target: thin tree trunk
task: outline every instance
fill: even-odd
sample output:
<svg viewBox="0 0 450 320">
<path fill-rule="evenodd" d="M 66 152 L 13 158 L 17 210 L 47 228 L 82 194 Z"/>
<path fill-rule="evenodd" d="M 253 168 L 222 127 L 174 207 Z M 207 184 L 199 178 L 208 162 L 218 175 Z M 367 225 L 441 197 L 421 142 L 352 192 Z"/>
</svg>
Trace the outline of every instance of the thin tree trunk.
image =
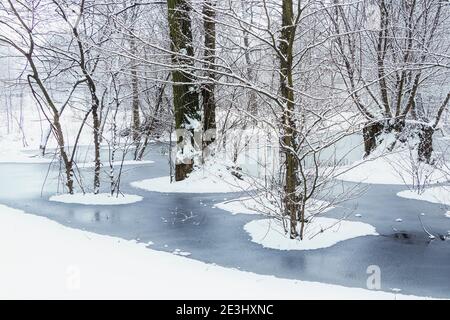
<svg viewBox="0 0 450 320">
<path fill-rule="evenodd" d="M 215 68 L 215 54 L 216 42 L 215 17 L 215 10 L 213 1 L 205 0 L 203 8 L 205 39 L 205 47 L 204 52 L 205 68 L 207 71 L 208 82 L 203 85 L 202 90 L 203 112 L 203 149 L 206 150 L 208 145 L 215 141 L 216 133 L 215 108 L 216 110 L 215 93 L 214 94 L 215 86 L 214 82 L 215 74 L 214 72 Z"/>
<path fill-rule="evenodd" d="M 285 203 L 286 213 L 290 219 L 290 237 L 293 239 L 298 237 L 297 225 L 298 221 L 298 198 L 296 194 L 298 183 L 297 171 L 298 167 L 297 159 L 295 154 L 296 150 L 296 126 L 294 116 L 295 103 L 294 102 L 293 79 L 292 69 L 293 67 L 293 43 L 295 35 L 295 30 L 293 8 L 292 0 L 283 0 L 282 7 L 282 28 L 280 45 L 281 77 L 280 81 L 281 87 L 281 93 L 284 99 L 283 124 L 283 146 L 286 165 L 285 180 Z"/>
<path fill-rule="evenodd" d="M 255 78 L 254 73 L 250 51 L 250 47 L 249 34 L 248 30 L 243 29 L 243 38 L 245 50 L 244 56 L 247 66 L 246 70 L 248 79 L 251 82 L 253 82 Z M 249 98 L 248 105 L 250 114 L 257 116 L 257 96 L 254 90 L 250 90 L 248 94 L 248 100 Z M 247 7 L 248 3 L 247 5 L 244 0 L 241 4 L 242 6 L 243 14 L 246 14 Z M 251 13 L 250 24 L 253 24 L 253 13 Z M 249 10 L 251 10 L 251 3 L 249 6 Z"/>
<path fill-rule="evenodd" d="M 100 171 L 101 167 L 100 154 L 100 134 L 99 136 L 100 130 L 100 123 L 98 113 L 98 99 L 95 99 L 92 108 L 93 124 L 94 146 L 95 159 L 94 180 L 94 194 L 98 194 L 100 187 Z"/>
<path fill-rule="evenodd" d="M 35 64 L 31 53 L 25 55 L 32 70 L 32 75 L 28 77 L 28 82 L 33 94 L 33 95 L 38 102 L 42 109 L 39 98 L 33 88 L 30 78 L 31 78 L 36 82 L 42 93 L 44 97 L 45 102 L 48 106 L 53 114 L 53 120 L 48 119 L 51 124 L 53 132 L 55 136 L 62 161 L 63 161 L 65 169 L 66 180 L 66 184 L 69 194 L 74 194 L 74 185 L 73 163 L 70 159 L 65 149 L 65 144 L 64 137 L 60 121 L 60 117 L 59 112 L 54 103 L 51 97 L 44 84 L 40 78 Z"/>
<path fill-rule="evenodd" d="M 138 81 L 137 64 L 136 58 L 133 58 L 131 68 L 131 76 L 132 98 L 132 131 L 133 141 L 135 145 L 135 153 L 134 157 L 137 161 L 138 156 L 140 141 L 140 135 L 141 137 L 140 128 L 141 124 L 140 117 L 139 94 Z M 130 37 L 130 48 L 132 56 L 134 57 L 137 55 L 137 51 L 136 40 L 132 31 Z"/>
</svg>

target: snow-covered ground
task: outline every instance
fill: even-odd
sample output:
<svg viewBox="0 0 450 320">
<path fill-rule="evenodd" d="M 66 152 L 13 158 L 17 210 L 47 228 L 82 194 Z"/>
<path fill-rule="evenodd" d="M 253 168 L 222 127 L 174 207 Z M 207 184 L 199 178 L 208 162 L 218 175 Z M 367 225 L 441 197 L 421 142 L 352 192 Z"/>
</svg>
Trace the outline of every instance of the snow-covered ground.
<svg viewBox="0 0 450 320">
<path fill-rule="evenodd" d="M 81 299 L 109 298 L 138 299 L 294 299 L 409 299 L 418 297 L 386 292 L 311 282 L 283 279 L 230 269 L 189 259 L 178 255 L 152 250 L 143 244 L 66 227 L 45 218 L 28 214 L 0 204 L 0 250 L 2 258 L 0 264 L 0 298 Z"/>
<path fill-rule="evenodd" d="M 368 159 L 359 161 L 353 164 L 340 169 L 337 178 L 341 180 L 359 183 L 380 184 L 407 185 L 414 185 L 426 183 L 440 183 L 449 181 L 450 177 L 450 173 L 424 164 L 417 170 L 412 169 L 417 164 L 411 161 L 411 157 L 406 151 L 401 152 L 372 157 Z"/>
<path fill-rule="evenodd" d="M 230 170 L 224 165 L 215 163 L 211 164 L 207 164 L 199 169 L 193 171 L 186 180 L 170 183 L 170 177 L 166 176 L 138 181 L 132 182 L 131 186 L 149 191 L 167 193 L 221 193 L 247 191 L 255 188 L 257 186 L 246 180 L 239 179 L 230 173 Z"/>
<path fill-rule="evenodd" d="M 31 153 L 27 154 L 25 151 L 29 148 L 23 146 L 21 138 L 19 136 L 11 135 L 6 136 L 0 136 L 0 163 L 50 163 L 53 159 L 44 158 L 36 154 Z M 37 144 L 36 149 L 39 147 Z"/>
<path fill-rule="evenodd" d="M 397 192 L 397 196 L 409 199 L 421 200 L 439 204 L 450 206 L 450 186 L 437 186 L 431 187 L 425 189 L 420 193 L 415 192 L 417 191 L 411 190 L 405 190 L 398 193 Z"/>
<path fill-rule="evenodd" d="M 126 194 L 121 194 L 112 196 L 108 193 L 92 194 L 94 193 L 76 193 L 72 195 L 70 194 L 64 194 L 51 196 L 49 199 L 51 201 L 74 204 L 95 205 L 120 205 L 129 204 L 141 201 L 144 198 L 138 195 Z"/>
</svg>

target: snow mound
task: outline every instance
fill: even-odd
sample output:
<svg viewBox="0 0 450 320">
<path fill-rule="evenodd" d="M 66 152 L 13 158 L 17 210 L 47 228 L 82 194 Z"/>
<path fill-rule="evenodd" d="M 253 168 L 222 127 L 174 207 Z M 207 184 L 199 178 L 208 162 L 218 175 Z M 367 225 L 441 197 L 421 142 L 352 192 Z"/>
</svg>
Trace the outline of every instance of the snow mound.
<svg viewBox="0 0 450 320">
<path fill-rule="evenodd" d="M 376 228 L 369 224 L 361 222 L 349 221 L 323 217 L 315 217 L 306 227 L 304 240 L 290 239 L 288 233 L 286 233 L 280 221 L 272 219 L 255 220 L 248 223 L 244 226 L 245 231 L 250 235 L 253 242 L 260 244 L 264 247 L 273 249 L 284 250 L 310 250 L 331 247 L 339 242 L 362 236 L 377 235 Z"/>
<path fill-rule="evenodd" d="M 138 195 L 125 194 L 121 194 L 117 196 L 112 196 L 108 193 L 102 193 L 98 194 L 88 193 L 85 194 L 81 193 L 77 193 L 72 195 L 68 194 L 55 195 L 50 197 L 49 200 L 50 201 L 73 204 L 94 205 L 121 205 L 135 203 L 140 201 L 144 198 Z"/>
<path fill-rule="evenodd" d="M 256 186 L 244 179 L 242 180 L 231 174 L 230 170 L 226 166 L 217 164 L 208 164 L 195 170 L 184 180 L 170 183 L 170 177 L 166 176 L 138 181 L 130 183 L 133 187 L 155 192 L 170 193 L 222 193 L 246 191 L 255 189 Z"/>
<path fill-rule="evenodd" d="M 427 201 L 433 203 L 441 204 L 450 206 L 450 186 L 434 186 L 436 187 L 431 187 L 424 189 L 422 193 L 418 193 L 412 190 L 405 190 L 397 193 L 397 196 L 404 198 L 418 200 Z"/>
<path fill-rule="evenodd" d="M 346 166 L 340 169 L 338 173 L 337 179 L 357 183 L 380 184 L 403 185 L 413 185 L 417 184 L 416 177 L 413 173 L 413 165 L 410 160 L 410 156 L 408 152 L 399 152 L 382 156 L 374 157 L 354 163 L 350 166 Z M 423 164 L 419 172 L 422 181 L 433 184 L 449 181 L 449 173 L 444 172 L 433 167 Z"/>
</svg>

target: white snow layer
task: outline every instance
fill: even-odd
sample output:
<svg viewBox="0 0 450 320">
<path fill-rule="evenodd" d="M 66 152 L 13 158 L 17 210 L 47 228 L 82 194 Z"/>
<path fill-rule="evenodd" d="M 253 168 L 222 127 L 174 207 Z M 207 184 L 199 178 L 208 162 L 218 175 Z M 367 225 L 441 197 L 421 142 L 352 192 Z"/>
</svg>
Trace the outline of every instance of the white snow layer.
<svg viewBox="0 0 450 320">
<path fill-rule="evenodd" d="M 436 186 L 434 187 L 430 187 L 423 190 L 420 194 L 415 191 L 411 190 L 405 190 L 397 193 L 398 196 L 409 199 L 421 200 L 439 204 L 446 205 L 450 206 L 450 186 Z"/>
<path fill-rule="evenodd" d="M 351 288 L 314 282 L 283 279 L 225 268 L 154 250 L 147 248 L 142 244 L 65 227 L 46 218 L 26 214 L 22 211 L 0 205 L 0 250 L 2 258 L 0 265 L 0 298 L 9 299 L 207 299 L 414 299 L 419 297 L 357 288 Z"/>
<path fill-rule="evenodd" d="M 315 217 L 306 225 L 304 240 L 294 240 L 289 238 L 289 234 L 286 233 L 281 222 L 273 219 L 264 219 L 251 221 L 243 227 L 251 237 L 252 241 L 262 245 L 263 247 L 282 250 L 310 250 L 330 247 L 339 242 L 362 236 L 374 235 L 378 235 L 375 228 L 371 225 L 363 222 L 358 222 L 322 217 Z"/>
<path fill-rule="evenodd" d="M 450 174 L 424 164 L 416 173 L 413 169 L 414 164 L 410 161 L 410 155 L 406 152 L 400 152 L 372 158 L 354 163 L 350 166 L 343 167 L 340 171 L 340 173 L 336 178 L 341 180 L 359 183 L 380 184 L 407 185 L 412 185 L 417 184 L 416 178 L 418 173 L 422 182 L 435 183 L 445 182 L 449 180 Z"/>
<path fill-rule="evenodd" d="M 126 194 L 122 194 L 111 196 L 111 194 L 107 193 L 93 194 L 95 193 L 76 193 L 74 194 L 68 194 L 54 195 L 49 198 L 49 201 L 53 201 L 58 202 L 74 204 L 93 205 L 120 205 L 129 204 L 141 201 L 143 197 L 136 195 Z"/>
<path fill-rule="evenodd" d="M 237 192 L 254 189 L 256 187 L 245 180 L 238 179 L 233 175 L 230 172 L 225 166 L 217 164 L 206 165 L 193 171 L 185 180 L 170 183 L 170 177 L 166 176 L 138 181 L 132 182 L 131 186 L 149 191 L 167 193 L 218 193 Z"/>
<path fill-rule="evenodd" d="M 53 159 L 44 158 L 38 155 L 28 154 L 25 153 L 26 149 L 25 147 L 21 146 L 21 142 L 18 137 L 14 137 L 11 135 L 9 136 L 0 136 L 0 163 L 50 163 Z"/>
</svg>

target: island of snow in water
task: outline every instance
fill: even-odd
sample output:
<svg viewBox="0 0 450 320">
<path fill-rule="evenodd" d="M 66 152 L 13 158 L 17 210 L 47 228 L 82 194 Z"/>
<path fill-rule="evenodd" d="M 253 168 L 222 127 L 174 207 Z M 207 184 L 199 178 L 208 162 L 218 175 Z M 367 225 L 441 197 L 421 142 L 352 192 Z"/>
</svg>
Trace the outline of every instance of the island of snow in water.
<svg viewBox="0 0 450 320">
<path fill-rule="evenodd" d="M 283 250 L 310 250 L 330 247 L 339 242 L 362 236 L 378 235 L 374 226 L 366 223 L 322 217 L 314 217 L 311 222 L 307 224 L 305 235 L 303 240 L 296 240 L 290 239 L 281 222 L 277 220 L 271 219 L 254 220 L 246 224 L 244 228 L 251 237 L 252 241 L 268 248 Z M 288 231 L 290 226 L 286 222 Z"/>
<path fill-rule="evenodd" d="M 320 216 L 313 216 L 319 212 L 323 214 L 334 207 L 325 201 L 316 199 L 312 199 L 307 209 L 307 214 L 310 220 L 305 227 L 305 235 L 303 240 L 296 240 L 290 239 L 289 233 L 285 231 L 290 229 L 287 220 L 285 228 L 280 220 L 273 219 L 261 219 L 252 221 L 246 224 L 244 228 L 250 236 L 252 241 L 268 248 L 283 250 L 310 250 L 330 247 L 341 241 L 347 240 L 361 236 L 378 235 L 375 228 L 369 224 L 361 222 L 342 220 Z M 240 198 L 216 204 L 215 207 L 235 214 L 239 213 L 250 214 L 270 215 L 280 210 L 264 196 L 254 196 L 252 197 Z"/>
<path fill-rule="evenodd" d="M 94 205 L 120 205 L 129 204 L 141 201 L 144 198 L 138 195 L 126 194 L 112 195 L 109 193 L 102 193 L 98 194 L 88 193 L 77 193 L 73 194 L 65 194 L 50 196 L 49 201 L 73 204 Z"/>
</svg>

